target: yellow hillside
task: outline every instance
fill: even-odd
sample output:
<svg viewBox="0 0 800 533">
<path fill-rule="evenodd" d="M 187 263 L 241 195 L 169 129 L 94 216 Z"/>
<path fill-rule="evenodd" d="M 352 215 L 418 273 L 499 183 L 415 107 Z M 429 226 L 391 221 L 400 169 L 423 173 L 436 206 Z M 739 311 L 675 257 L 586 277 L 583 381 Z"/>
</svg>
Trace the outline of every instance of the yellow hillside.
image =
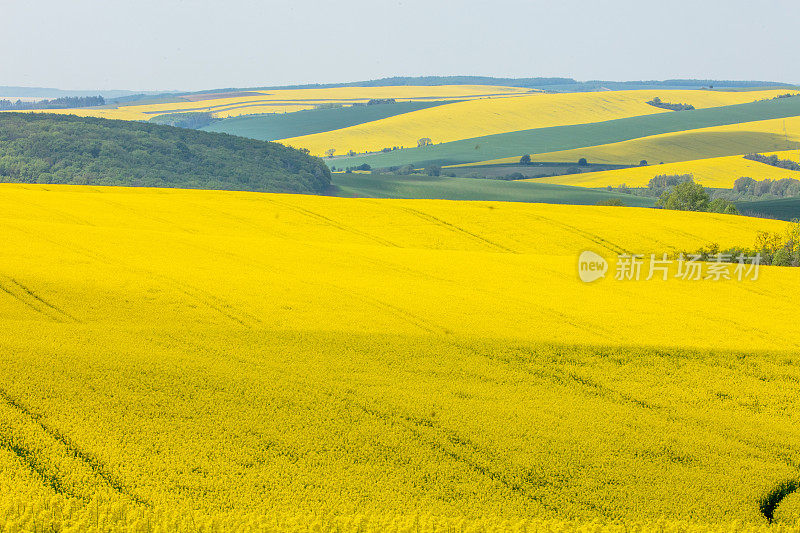
<svg viewBox="0 0 800 533">
<path fill-rule="evenodd" d="M 329 103 L 338 103 L 349 104 L 367 101 L 374 98 L 394 98 L 399 101 L 414 100 L 442 100 L 513 96 L 530 92 L 530 89 L 490 86 L 452 85 L 441 86 L 410 86 L 366 88 L 362 87 L 319 89 L 306 89 L 255 91 L 247 91 L 261 94 L 255 95 L 230 97 L 156 104 L 121 106 L 110 109 L 94 109 L 38 110 L 34 112 L 43 112 L 128 120 L 147 120 L 155 115 L 164 113 L 197 111 L 212 112 L 216 116 L 224 118 L 246 114 L 291 112 L 311 108 L 315 105 Z"/>
<path fill-rule="evenodd" d="M 754 152 L 769 153 L 795 150 L 800 148 L 800 117 L 783 118 L 696 129 L 643 137 L 621 142 L 531 155 L 534 161 L 549 162 L 575 162 L 584 157 L 591 163 L 628 164 L 637 164 L 643 159 L 651 163 L 671 163 L 730 156 Z M 462 165 L 471 166 L 518 163 L 519 157 L 509 157 Z"/>
<path fill-rule="evenodd" d="M 712 158 L 605 171 L 556 176 L 524 181 L 588 187 L 618 186 L 622 184 L 632 187 L 645 187 L 654 176 L 661 174 L 693 174 L 695 181 L 705 186 L 720 188 L 731 188 L 736 179 L 746 176 L 757 180 L 791 178 L 800 179 L 800 172 L 775 167 L 746 159 L 741 155 Z M 782 159 L 791 159 L 797 161 L 800 151 L 790 151 L 774 152 Z"/>
<path fill-rule="evenodd" d="M 357 199 L 190 190 L 4 185 L 0 187 L 0 527 L 5 530 L 202 531 L 287 530 L 393 531 L 500 530 L 619 531 L 622 524 L 645 531 L 742 531 L 767 524 L 757 507 L 760 497 L 797 472 L 788 461 L 800 436 L 797 412 L 800 336 L 791 324 L 800 294 L 800 269 L 764 267 L 757 281 L 619 281 L 609 278 L 588 285 L 577 279 L 577 254 L 589 248 L 615 261 L 617 252 L 670 252 L 715 241 L 724 246 L 753 243 L 757 230 L 782 231 L 785 223 L 744 217 L 637 209 L 503 203 Z M 784 526 L 797 519 L 788 505 Z"/>
<path fill-rule="evenodd" d="M 312 154 L 321 155 L 328 149 L 335 148 L 338 153 L 378 151 L 386 147 L 416 147 L 418 139 L 426 137 L 437 143 L 528 129 L 596 122 L 668 111 L 645 104 L 657 95 L 665 102 L 691 103 L 696 109 L 745 103 L 776 96 L 780 91 L 731 92 L 688 90 L 649 91 L 619 91 L 559 94 L 535 94 L 508 99 L 479 99 L 421 110 L 339 130 L 281 140 L 285 144 L 311 150 Z"/>
<path fill-rule="evenodd" d="M 639 292 L 665 290 L 660 284 L 645 284 L 625 297 L 612 282 L 592 290 L 594 310 L 588 317 L 582 309 L 587 290 L 571 276 L 576 255 L 584 248 L 657 252 L 697 247 L 714 240 L 724 245 L 753 244 L 756 228 L 779 228 L 780 222 L 636 209 L 602 209 L 572 206 L 415 201 L 357 200 L 231 193 L 55 187 L 52 191 L 4 185 L 2 198 L 7 240 L 3 259 L 6 271 L 15 270 L 49 285 L 67 282 L 62 276 L 75 276 L 68 291 L 48 295 L 57 307 L 67 310 L 77 300 L 90 299 L 85 306 L 68 311 L 83 322 L 118 323 L 136 322 L 140 316 L 161 315 L 160 325 L 196 320 L 226 323 L 225 314 L 204 306 L 159 308 L 160 298 L 145 297 L 153 284 L 177 277 L 206 293 L 208 298 L 254 317 L 265 327 L 314 328 L 422 333 L 429 330 L 529 338 L 544 341 L 576 340 L 574 323 L 592 324 L 581 335 L 582 342 L 621 342 L 625 344 L 673 344 L 684 322 L 647 322 L 659 307 L 655 294 L 644 303 Z M 744 328 L 721 338 L 717 327 L 683 342 L 697 346 L 733 345 L 745 339 L 761 346 L 779 348 L 787 333 L 775 325 L 775 341 L 755 340 Z M 642 311 L 620 325 L 611 339 L 605 331 L 613 307 L 634 305 Z M 135 292 L 127 296 L 145 306 L 112 311 L 113 293 L 126 288 Z M 105 258 L 92 268 L 94 283 L 83 287 L 80 277 L 85 268 L 84 254 Z M 31 319 L 30 310 L 7 298 L 3 315 Z M 232 274 L 224 279 L 197 266 L 225 260 Z M 730 309 L 731 324 L 741 325 L 760 314 Z M 513 323 L 496 319 L 498 297 L 503 300 L 503 309 L 517 317 Z M 779 295 L 784 293 L 787 271 L 773 272 Z M 724 289 L 727 298 L 739 293 L 734 288 L 711 285 L 708 290 Z M 677 294 L 697 287 L 678 284 L 668 290 Z M 36 224 L 18 225 L 38 213 L 41 218 Z M 534 304 L 548 300 L 558 313 Z M 274 288 L 269 297 L 253 283 Z M 459 312 L 451 313 L 449 302 L 460 301 Z M 723 311 L 697 311 L 710 319 Z M 327 311 L 329 316 L 321 323 L 312 318 Z M 278 312 L 284 304 L 293 308 L 291 313 Z M 25 248 L 29 253 L 20 256 L 13 251 Z M 32 247 L 31 234 L 42 240 Z M 398 320 L 397 313 L 415 318 Z M 390 275 L 397 283 L 382 283 Z M 47 244 L 56 235 L 60 244 Z M 147 255 L 147 264 L 134 264 Z M 305 265 L 301 272 L 291 265 Z"/>
</svg>

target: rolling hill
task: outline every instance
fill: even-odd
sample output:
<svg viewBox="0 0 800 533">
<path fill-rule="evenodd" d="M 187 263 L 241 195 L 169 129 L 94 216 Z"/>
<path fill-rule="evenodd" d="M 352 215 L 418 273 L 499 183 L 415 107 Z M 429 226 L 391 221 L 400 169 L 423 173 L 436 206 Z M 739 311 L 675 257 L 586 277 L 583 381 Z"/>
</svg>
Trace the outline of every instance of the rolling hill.
<svg viewBox="0 0 800 533">
<path fill-rule="evenodd" d="M 307 148 L 315 155 L 322 155 L 333 147 L 340 155 L 352 151 L 357 153 L 376 152 L 386 147 L 416 147 L 418 139 L 425 137 L 437 144 L 525 130 L 601 122 L 644 115 L 672 113 L 645 103 L 659 95 L 664 101 L 691 103 L 697 108 L 719 107 L 753 102 L 774 97 L 787 91 L 772 90 L 749 92 L 693 91 L 662 90 L 658 91 L 612 91 L 588 93 L 554 94 L 536 94 L 512 98 L 478 99 L 427 109 L 326 133 L 283 139 L 282 143 L 299 148 Z"/>
<path fill-rule="evenodd" d="M 318 193 L 326 191 L 330 183 L 330 172 L 321 160 L 278 144 L 166 126 L 62 115 L 23 113 L 0 113 L 0 182 L 146 186 L 284 192 Z"/>
<path fill-rule="evenodd" d="M 715 241 L 726 246 L 752 243 L 758 230 L 781 231 L 784 223 L 731 216 L 635 209 L 482 202 L 349 199 L 236 192 L 14 184 L 0 186 L 0 354 L 0 523 L 5 527 L 74 528 L 251 529 L 314 522 L 322 529 L 383 530 L 395 527 L 508 529 L 509 522 L 529 529 L 644 528 L 760 527 L 766 523 L 758 502 L 797 471 L 790 459 L 797 454 L 798 334 L 775 317 L 792 316 L 798 296 L 798 269 L 765 267 L 757 281 L 668 280 L 579 282 L 576 269 L 577 254 L 591 248 L 611 260 L 623 250 L 645 253 L 691 249 Z"/>
<path fill-rule="evenodd" d="M 794 135 L 799 135 L 800 97 L 774 100 L 688 111 L 659 113 L 586 124 L 548 127 L 479 137 L 418 148 L 411 148 L 391 152 L 326 159 L 327 163 L 338 168 L 368 164 L 375 168 L 410 164 L 421 167 L 429 163 L 456 165 L 518 162 L 521 154 L 533 154 L 538 161 L 566 161 L 577 162 L 580 157 L 587 157 L 593 162 L 636 164 L 642 159 L 668 162 L 738 154 L 754 151 L 775 151 L 793 148 Z M 649 154 L 649 142 L 666 143 L 664 149 L 654 154 Z M 680 136 L 693 136 L 684 143 L 669 141 Z M 692 146 L 703 139 L 709 150 Z M 682 152 L 673 154 L 669 151 L 685 145 Z M 784 118 L 790 135 L 784 133 Z"/>
<path fill-rule="evenodd" d="M 429 101 L 458 100 L 489 97 L 505 97 L 528 93 L 529 89 L 491 86 L 457 85 L 456 86 L 351 87 L 322 89 L 280 89 L 264 91 L 260 90 L 225 90 L 195 94 L 177 95 L 166 95 L 163 99 L 155 97 L 140 103 L 135 101 L 97 107 L 46 111 L 81 116 L 129 120 L 147 120 L 156 115 L 183 112 L 212 112 L 216 117 L 224 118 L 250 114 L 283 113 L 311 109 L 318 105 L 334 103 L 348 104 L 365 103 L 372 99 L 394 98 L 398 101 Z"/>
<path fill-rule="evenodd" d="M 736 203 L 737 208 L 745 215 L 757 216 L 789 221 L 795 219 L 800 219 L 800 198 L 781 198 L 777 199 L 750 201 L 744 201 Z"/>
<path fill-rule="evenodd" d="M 650 207 L 654 205 L 654 199 L 577 187 L 537 183 L 533 180 L 521 180 L 507 181 L 503 180 L 448 177 L 433 177 L 421 175 L 397 175 L 354 173 L 335 173 L 332 179 L 333 191 L 329 194 L 346 197 L 387 198 L 499 201 L 583 205 L 593 205 L 603 201 L 618 199 L 628 206 Z"/>
<path fill-rule="evenodd" d="M 634 164 L 642 160 L 671 163 L 698 159 L 729 156 L 755 152 L 770 152 L 791 151 L 800 148 L 800 117 L 787 117 L 783 119 L 764 120 L 731 124 L 721 126 L 679 131 L 633 139 L 628 141 L 592 146 L 576 149 L 536 154 L 535 160 L 548 161 L 569 161 L 576 157 L 585 157 L 595 163 L 616 163 L 624 161 Z"/>
<path fill-rule="evenodd" d="M 584 187 L 616 187 L 622 184 L 632 187 L 645 187 L 654 176 L 663 174 L 672 175 L 692 174 L 696 182 L 708 187 L 719 188 L 732 188 L 735 180 L 743 176 L 750 177 L 756 180 L 789 178 L 800 179 L 800 172 L 785 169 L 746 159 L 741 155 L 684 161 L 674 163 L 658 164 L 621 169 L 548 177 L 527 181 Z M 798 151 L 782 151 L 775 154 L 784 159 L 797 159 Z"/>
<path fill-rule="evenodd" d="M 295 136 L 334 130 L 440 105 L 447 102 L 408 101 L 391 104 L 381 104 L 325 109 L 315 109 L 290 113 L 255 115 L 245 115 L 216 122 L 201 129 L 205 131 L 217 132 L 268 141 Z"/>
</svg>

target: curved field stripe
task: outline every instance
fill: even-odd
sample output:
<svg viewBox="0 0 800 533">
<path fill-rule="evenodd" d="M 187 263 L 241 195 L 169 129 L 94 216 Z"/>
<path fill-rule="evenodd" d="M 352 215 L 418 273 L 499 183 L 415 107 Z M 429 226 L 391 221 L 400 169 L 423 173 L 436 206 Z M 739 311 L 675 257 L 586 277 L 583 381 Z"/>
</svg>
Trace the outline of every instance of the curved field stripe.
<svg viewBox="0 0 800 533">
<path fill-rule="evenodd" d="M 533 94 L 512 98 L 471 100 L 450 106 L 432 109 L 401 117 L 394 117 L 330 133 L 282 139 L 285 144 L 310 150 L 312 154 L 321 155 L 333 147 L 341 154 L 353 151 L 357 153 L 377 152 L 386 147 L 415 147 L 419 138 L 429 138 L 437 144 L 490 135 L 540 128 L 592 123 L 638 116 L 673 113 L 646 103 L 657 96 L 665 101 L 689 103 L 698 109 L 743 104 L 776 97 L 777 91 L 761 91 L 753 93 L 729 93 L 709 91 L 659 91 L 608 91 L 588 93 L 554 94 Z"/>
<path fill-rule="evenodd" d="M 365 163 L 377 168 L 412 164 L 419 167 L 429 163 L 456 165 L 483 162 L 505 158 L 518 158 L 523 154 L 539 154 L 620 142 L 650 136 L 720 126 L 735 125 L 741 123 L 800 116 L 800 98 L 786 98 L 782 99 L 689 111 L 663 113 L 585 124 L 533 129 L 473 138 L 420 148 L 413 148 L 384 153 L 326 159 L 327 164 L 338 167 L 355 166 Z M 755 149 L 776 150 L 772 147 Z"/>
<path fill-rule="evenodd" d="M 792 151 L 800 148 L 800 117 L 790 117 L 785 119 L 768 120 L 663 134 L 630 140 L 629 141 L 536 155 L 535 159 L 547 162 L 576 160 L 582 156 L 596 163 L 608 163 L 624 161 L 630 164 L 636 164 L 643 159 L 653 162 L 669 163 L 707 158 L 728 156 L 756 152 L 767 152 Z"/>
<path fill-rule="evenodd" d="M 645 187 L 654 176 L 662 174 L 676 175 L 685 174 L 692 174 L 696 182 L 708 187 L 730 188 L 738 177 L 746 176 L 757 180 L 789 178 L 800 179 L 800 172 L 785 169 L 746 159 L 743 154 L 738 155 L 701 159 L 670 163 L 649 165 L 622 169 L 547 177 L 523 181 L 587 187 L 600 187 L 625 185 L 633 187 Z M 777 152 L 780 158 L 797 160 L 798 151 Z M 779 137 L 776 142 L 785 141 Z"/>
<path fill-rule="evenodd" d="M 419 86 L 332 88 L 326 89 L 274 90 L 260 93 L 256 96 L 250 96 L 179 102 L 171 100 L 163 103 L 152 103 L 144 105 L 124 105 L 114 108 L 96 108 L 41 110 L 31 111 L 128 120 L 146 120 L 153 115 L 177 112 L 200 111 L 216 111 L 222 114 L 228 114 L 223 110 L 236 106 L 259 103 L 259 107 L 249 108 L 255 112 L 264 112 L 260 107 L 286 108 L 290 104 L 307 104 L 329 102 L 340 102 L 344 103 L 363 102 L 377 98 L 393 98 L 397 100 L 458 100 L 467 98 L 506 97 L 530 93 L 530 89 L 496 86 L 448 85 L 450 86 Z"/>
<path fill-rule="evenodd" d="M 654 199 L 619 193 L 614 193 L 586 188 L 529 182 L 519 180 L 511 181 L 488 179 L 408 176 L 334 173 L 333 182 L 337 189 L 335 195 L 343 197 L 429 199 L 475 201 L 501 201 L 585 205 L 593 205 L 604 200 L 619 199 L 629 206 L 650 207 L 654 204 Z"/>
<path fill-rule="evenodd" d="M 226 119 L 203 128 L 204 131 L 218 132 L 267 141 L 289 137 L 329 131 L 348 127 L 414 111 L 442 105 L 449 102 L 435 101 L 433 102 L 405 102 L 367 106 L 359 106 L 334 109 L 323 109 L 292 113 L 245 116 Z"/>
</svg>

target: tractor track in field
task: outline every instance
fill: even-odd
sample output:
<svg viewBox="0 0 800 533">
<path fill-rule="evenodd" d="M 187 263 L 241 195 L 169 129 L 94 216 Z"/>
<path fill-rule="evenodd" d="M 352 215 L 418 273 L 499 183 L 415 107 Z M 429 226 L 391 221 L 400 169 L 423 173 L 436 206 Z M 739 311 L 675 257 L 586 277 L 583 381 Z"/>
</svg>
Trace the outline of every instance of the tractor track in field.
<svg viewBox="0 0 800 533">
<path fill-rule="evenodd" d="M 314 219 L 324 224 L 335 228 L 373 241 L 384 246 L 398 247 L 397 244 L 371 234 L 338 222 L 328 217 L 304 208 L 270 198 L 265 199 L 274 204 Z"/>
<path fill-rule="evenodd" d="M 105 464 L 97 458 L 81 449 L 67 436 L 42 420 L 42 415 L 35 413 L 7 393 L 4 389 L 0 388 L 0 399 L 10 406 L 24 418 L 34 424 L 46 435 L 64 447 L 69 455 L 86 466 L 95 476 L 101 479 L 117 493 L 130 499 L 139 504 L 152 507 L 151 503 L 144 499 L 137 496 L 115 477 Z M 41 468 L 30 451 L 19 445 L 12 443 L 6 438 L 6 442 L 0 437 L 0 445 L 13 452 L 34 471 L 41 474 L 51 487 L 58 492 L 72 495 L 71 490 L 65 487 L 57 477 L 40 472 Z"/>
<path fill-rule="evenodd" d="M 492 454 L 490 450 L 485 450 L 475 443 L 442 426 L 435 421 L 403 414 L 385 412 L 361 403 L 350 397 L 327 390 L 321 393 L 348 407 L 356 409 L 372 418 L 390 426 L 399 426 L 412 435 L 417 442 L 424 445 L 437 454 L 467 467 L 474 472 L 499 484 L 509 491 L 531 499 L 549 511 L 557 512 L 558 508 L 545 502 L 540 495 L 533 493 L 531 489 L 547 486 L 550 482 L 538 479 L 534 472 L 528 472 L 523 480 L 512 479 L 507 473 L 490 466 Z M 426 434 L 431 431 L 438 439 Z"/>
<path fill-rule="evenodd" d="M 15 299 L 28 308 L 56 322 L 62 322 L 81 323 L 81 321 L 69 313 L 44 299 L 32 290 L 15 279 L 7 276 L 0 275 L 0 290 Z"/>
<path fill-rule="evenodd" d="M 67 243 L 55 240 L 44 234 L 14 226 L 17 230 L 24 234 L 33 235 L 47 242 L 112 267 L 121 268 L 134 274 L 142 276 L 146 279 L 155 278 L 169 284 L 196 302 L 203 305 L 229 320 L 245 327 L 254 327 L 261 323 L 259 319 L 244 311 L 235 308 L 222 299 L 202 289 L 183 282 L 167 275 L 143 268 L 135 268 L 124 262 L 110 258 L 93 250 L 71 243 Z"/>
<path fill-rule="evenodd" d="M 517 254 L 517 251 L 495 242 L 480 235 L 448 222 L 433 215 L 408 207 L 394 206 L 398 209 L 437 226 L 447 229 L 458 234 L 464 235 L 483 244 L 504 252 Z"/>
<path fill-rule="evenodd" d="M 531 218 L 557 226 L 569 232 L 584 238 L 592 242 L 617 254 L 630 254 L 631 252 L 620 246 L 597 235 L 557 220 L 539 215 L 530 214 Z"/>
</svg>

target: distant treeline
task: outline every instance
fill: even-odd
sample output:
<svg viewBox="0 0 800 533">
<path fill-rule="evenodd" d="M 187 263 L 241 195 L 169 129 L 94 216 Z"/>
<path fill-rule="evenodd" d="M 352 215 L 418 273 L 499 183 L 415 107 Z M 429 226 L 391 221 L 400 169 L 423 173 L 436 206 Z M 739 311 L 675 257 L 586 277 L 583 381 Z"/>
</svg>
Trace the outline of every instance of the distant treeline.
<svg viewBox="0 0 800 533">
<path fill-rule="evenodd" d="M 149 121 L 158 124 L 193 129 L 199 129 L 209 125 L 221 119 L 214 117 L 211 112 L 182 112 L 180 113 L 173 113 L 153 116 Z"/>
<path fill-rule="evenodd" d="M 692 104 L 675 103 L 671 103 L 663 102 L 659 97 L 655 97 L 651 100 L 646 102 L 648 104 L 655 107 L 675 111 L 690 110 L 694 110 L 695 108 Z"/>
<path fill-rule="evenodd" d="M 303 152 L 279 144 L 220 134 L 139 122 L 77 117 L 68 115 L 17 113 L 0 113 L 0 181 L 19 183 L 46 183 L 192 188 L 273 192 L 320 193 L 330 186 L 330 171 L 322 161 Z"/>
<path fill-rule="evenodd" d="M 767 156 L 757 153 L 745 155 L 744 158 L 750 160 L 762 163 L 776 167 L 794 171 L 800 171 L 800 164 L 787 159 L 781 159 L 776 155 Z"/>
<path fill-rule="evenodd" d="M 789 178 L 784 178 L 776 180 L 768 179 L 758 181 L 748 177 L 742 177 L 737 179 L 734 183 L 733 191 L 734 199 L 760 198 L 766 196 L 778 198 L 795 197 L 800 196 L 800 180 Z"/>
<path fill-rule="evenodd" d="M 749 177 L 740 177 L 735 181 L 732 189 L 709 189 L 711 196 L 715 199 L 722 199 L 730 201 L 736 201 L 800 197 L 800 180 L 791 178 L 755 180 Z M 654 197 L 661 197 L 666 193 L 685 183 L 695 183 L 693 174 L 671 175 L 661 174 L 650 179 L 646 188 L 629 188 L 624 185 L 617 187 L 608 186 L 606 190 L 630 194 L 637 196 Z"/>
<path fill-rule="evenodd" d="M 537 88 L 551 86 L 574 85 L 581 85 L 614 86 L 614 88 L 623 88 L 627 85 L 634 86 L 645 85 L 671 87 L 675 86 L 688 87 L 719 87 L 746 88 L 772 86 L 792 87 L 792 84 L 768 81 L 699 80 L 691 79 L 647 80 L 617 82 L 599 80 L 579 81 L 572 78 L 556 77 L 544 77 L 512 78 L 462 75 L 456 76 L 393 77 L 362 81 L 340 83 L 258 87 L 253 89 L 266 90 L 318 88 L 360 87 L 409 86 L 464 85 L 487 85 L 529 88 Z M 240 90 L 235 87 L 223 90 Z"/>
<path fill-rule="evenodd" d="M 785 93 L 776 96 L 772 98 L 767 98 L 759 101 L 775 100 L 787 98 L 797 97 L 800 96 L 800 93 Z"/>
<path fill-rule="evenodd" d="M 63 97 L 50 100 L 28 101 L 17 100 L 16 103 L 6 99 L 0 101 L 0 110 L 7 111 L 15 111 L 45 109 L 59 109 L 76 108 L 100 106 L 105 104 L 105 99 L 101 96 L 92 96 L 88 97 Z"/>
</svg>

